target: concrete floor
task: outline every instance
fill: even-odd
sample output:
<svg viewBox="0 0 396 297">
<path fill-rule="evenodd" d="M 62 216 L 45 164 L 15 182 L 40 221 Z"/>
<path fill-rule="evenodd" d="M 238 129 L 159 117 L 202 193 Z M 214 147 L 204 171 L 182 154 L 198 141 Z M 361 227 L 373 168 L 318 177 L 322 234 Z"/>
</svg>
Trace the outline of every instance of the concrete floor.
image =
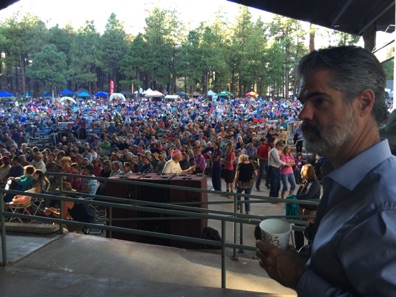
<svg viewBox="0 0 396 297">
<path fill-rule="evenodd" d="M 264 270 L 260 268 L 253 251 L 246 251 L 242 254 L 238 254 L 238 261 L 231 259 L 234 250 L 227 248 L 226 269 L 226 289 L 221 289 L 221 257 L 219 251 L 199 251 L 152 245 L 73 233 L 62 235 L 54 233 L 45 235 L 12 233 L 7 235 L 7 254 L 10 265 L 0 268 L 0 285 L 2 297 L 15 296 L 107 296 L 204 296 L 208 297 L 229 296 L 296 296 L 295 292 L 280 285 L 269 278 Z M 261 203 L 252 205 L 251 215 L 284 215 L 284 204 Z M 254 246 L 253 225 L 245 225 L 243 235 L 243 244 Z M 210 209 L 232 211 L 232 204 L 210 205 Z M 227 201 L 228 199 L 217 194 L 209 194 L 209 201 Z M 233 241 L 233 224 L 227 224 L 227 241 Z M 208 225 L 220 230 L 220 222 L 210 220 Z M 267 197 L 269 191 L 265 190 L 259 193 Z M 207 187 L 212 187 L 209 179 Z M 257 194 L 254 189 L 253 194 Z"/>
</svg>

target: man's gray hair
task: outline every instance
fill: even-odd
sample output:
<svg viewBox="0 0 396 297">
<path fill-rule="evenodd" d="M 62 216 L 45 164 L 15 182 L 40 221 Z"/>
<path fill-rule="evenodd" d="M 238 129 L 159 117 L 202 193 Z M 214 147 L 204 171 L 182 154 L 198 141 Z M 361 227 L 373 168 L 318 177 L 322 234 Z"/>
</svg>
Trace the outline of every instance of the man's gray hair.
<svg viewBox="0 0 396 297">
<path fill-rule="evenodd" d="M 376 57 L 369 51 L 363 48 L 354 46 L 342 46 L 331 48 L 316 50 L 303 57 L 298 66 L 298 72 L 301 77 L 307 74 L 323 70 L 330 70 L 332 77 L 332 86 L 343 93 L 345 102 L 350 104 L 357 95 L 366 89 L 371 89 L 375 94 L 375 99 L 372 114 L 378 125 L 382 125 L 386 119 L 387 112 L 387 108 L 385 100 L 385 92 L 386 76 L 382 66 Z"/>
</svg>

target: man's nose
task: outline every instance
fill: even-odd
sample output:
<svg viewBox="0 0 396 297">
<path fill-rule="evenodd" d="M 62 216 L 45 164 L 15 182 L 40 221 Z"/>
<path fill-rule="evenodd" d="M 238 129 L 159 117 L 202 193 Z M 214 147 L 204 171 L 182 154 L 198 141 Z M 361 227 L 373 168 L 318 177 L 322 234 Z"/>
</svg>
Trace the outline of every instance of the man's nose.
<svg viewBox="0 0 396 297">
<path fill-rule="evenodd" d="M 313 120 L 314 111 L 311 104 L 305 104 L 297 117 L 301 120 Z"/>
</svg>

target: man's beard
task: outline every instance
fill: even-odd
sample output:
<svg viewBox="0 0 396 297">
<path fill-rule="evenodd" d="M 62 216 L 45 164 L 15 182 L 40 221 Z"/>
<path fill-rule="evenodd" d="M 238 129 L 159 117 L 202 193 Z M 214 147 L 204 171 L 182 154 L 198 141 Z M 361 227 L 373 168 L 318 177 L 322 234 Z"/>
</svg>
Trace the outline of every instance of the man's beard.
<svg viewBox="0 0 396 297">
<path fill-rule="evenodd" d="M 347 141 L 351 139 L 355 133 L 356 129 L 353 120 L 353 111 L 349 111 L 343 119 L 334 122 L 328 126 L 320 127 L 313 122 L 303 121 L 301 128 L 304 138 L 305 146 L 307 150 L 313 153 L 316 153 L 322 156 L 326 156 L 333 151 L 338 149 L 344 145 Z"/>
</svg>

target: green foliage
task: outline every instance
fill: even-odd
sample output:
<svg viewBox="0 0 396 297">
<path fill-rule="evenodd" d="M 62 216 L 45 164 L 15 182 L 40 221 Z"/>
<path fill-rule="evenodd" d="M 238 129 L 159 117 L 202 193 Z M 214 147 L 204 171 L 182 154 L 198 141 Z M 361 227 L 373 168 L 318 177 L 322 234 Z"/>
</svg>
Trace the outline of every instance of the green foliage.
<svg viewBox="0 0 396 297">
<path fill-rule="evenodd" d="M 100 38 L 99 42 L 99 46 L 100 52 L 98 53 L 101 67 L 104 72 L 108 72 L 113 80 L 117 80 L 120 64 L 119 62 L 121 61 L 127 51 L 126 34 L 122 25 L 113 12 L 107 22 L 104 34 Z"/>
<path fill-rule="evenodd" d="M 32 63 L 26 70 L 26 76 L 44 82 L 48 86 L 52 88 L 61 88 L 66 85 L 68 76 L 67 65 L 67 59 L 66 55 L 58 50 L 54 44 L 44 46 L 40 52 L 36 56 Z"/>
<path fill-rule="evenodd" d="M 143 32 L 135 36 L 126 33 L 122 23 L 114 13 L 109 16 L 103 35 L 97 32 L 93 22 L 89 20 L 77 31 L 69 24 L 62 28 L 57 26 L 47 29 L 44 23 L 35 16 L 26 15 L 19 22 L 15 16 L 0 23 L 0 52 L 5 53 L 0 62 L 0 85 L 10 85 L 12 90 L 41 93 L 44 88 L 87 88 L 91 93 L 101 90 L 107 90 L 110 79 L 114 80 L 116 90 L 130 89 L 132 83 L 136 88 L 150 88 L 173 93 L 181 91 L 206 93 L 209 88 L 215 91 L 227 90 L 240 96 L 249 91 L 255 91 L 262 95 L 287 96 L 297 89 L 296 67 L 301 57 L 308 52 L 308 45 L 305 39 L 311 32 L 311 38 L 317 37 L 328 40 L 329 45 L 357 43 L 357 38 L 343 33 L 326 31 L 319 28 L 303 30 L 301 22 L 274 15 L 271 20 L 253 20 L 249 9 L 240 5 L 238 14 L 231 22 L 224 11 L 219 10 L 210 23 L 201 24 L 195 28 L 191 28 L 180 21 L 176 10 L 165 10 L 154 7 L 146 18 L 146 25 Z M 389 77 L 394 76 L 389 67 Z"/>
<path fill-rule="evenodd" d="M 393 80 L 394 78 L 394 59 L 392 59 L 387 61 L 382 64 L 386 75 L 387 80 Z"/>
<path fill-rule="evenodd" d="M 71 78 L 75 81 L 78 87 L 81 87 L 92 82 L 95 82 L 97 78 L 96 75 L 96 65 L 98 52 L 99 42 L 100 35 L 96 31 L 93 21 L 86 21 L 85 26 L 80 28 L 77 35 L 76 35 L 71 44 L 70 51 L 70 64 L 69 69 L 71 74 Z"/>
</svg>

